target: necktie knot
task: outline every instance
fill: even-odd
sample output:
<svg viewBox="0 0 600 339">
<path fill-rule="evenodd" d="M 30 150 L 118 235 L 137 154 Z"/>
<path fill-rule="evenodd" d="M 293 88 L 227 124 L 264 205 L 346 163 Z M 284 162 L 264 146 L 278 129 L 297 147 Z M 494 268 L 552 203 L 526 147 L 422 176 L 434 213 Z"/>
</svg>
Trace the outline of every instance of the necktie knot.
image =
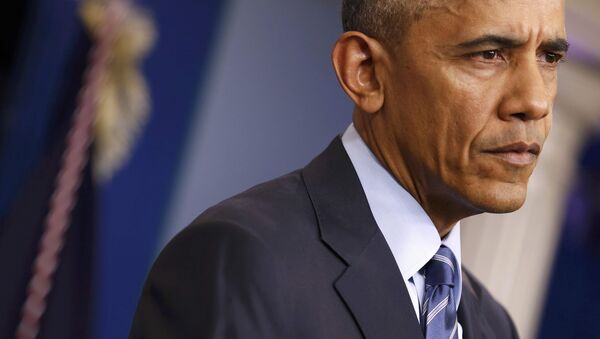
<svg viewBox="0 0 600 339">
<path fill-rule="evenodd" d="M 442 245 L 435 255 L 432 258 L 423 268 L 423 273 L 425 277 L 425 281 L 426 285 L 430 286 L 447 285 L 453 288 L 457 267 L 456 260 L 451 250 L 448 248 Z"/>
</svg>

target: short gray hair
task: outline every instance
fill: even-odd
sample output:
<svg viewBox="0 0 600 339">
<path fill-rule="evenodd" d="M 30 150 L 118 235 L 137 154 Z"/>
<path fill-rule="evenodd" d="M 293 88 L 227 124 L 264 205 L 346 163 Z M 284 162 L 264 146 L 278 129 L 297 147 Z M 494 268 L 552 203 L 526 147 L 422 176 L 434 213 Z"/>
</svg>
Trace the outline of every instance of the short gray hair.
<svg viewBox="0 0 600 339">
<path fill-rule="evenodd" d="M 429 6 L 431 0 L 343 0 L 342 5 L 342 22 L 344 31 L 358 31 L 378 40 L 385 44 L 395 45 L 401 40 L 401 35 L 410 24 L 414 20 Z"/>
</svg>

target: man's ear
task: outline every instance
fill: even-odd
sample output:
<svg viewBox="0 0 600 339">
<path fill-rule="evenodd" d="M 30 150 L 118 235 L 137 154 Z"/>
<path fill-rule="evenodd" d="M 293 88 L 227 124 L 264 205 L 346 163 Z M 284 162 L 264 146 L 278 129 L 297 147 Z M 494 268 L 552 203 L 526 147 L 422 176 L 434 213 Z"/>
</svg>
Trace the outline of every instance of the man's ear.
<svg viewBox="0 0 600 339">
<path fill-rule="evenodd" d="M 351 31 L 343 34 L 336 43 L 332 53 L 332 61 L 339 82 L 346 93 L 359 108 L 365 112 L 370 113 L 374 113 L 380 110 L 384 103 L 383 76 L 383 63 L 385 56 L 385 50 L 381 44 L 376 40 L 368 37 L 360 32 Z"/>
</svg>

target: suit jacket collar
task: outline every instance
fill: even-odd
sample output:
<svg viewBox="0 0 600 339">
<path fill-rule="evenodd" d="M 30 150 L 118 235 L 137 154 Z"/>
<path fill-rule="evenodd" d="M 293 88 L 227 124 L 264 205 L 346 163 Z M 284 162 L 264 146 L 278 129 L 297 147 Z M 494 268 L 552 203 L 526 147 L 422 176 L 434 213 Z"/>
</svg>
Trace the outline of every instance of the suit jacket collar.
<svg viewBox="0 0 600 339">
<path fill-rule="evenodd" d="M 391 252 L 371 213 L 366 198 L 354 169 L 338 136 L 326 150 L 303 169 L 302 174 L 318 220 L 321 239 L 349 266 L 335 283 L 335 287 L 355 318 L 366 339 L 404 338 L 415 339 L 423 337 L 402 277 Z"/>
</svg>

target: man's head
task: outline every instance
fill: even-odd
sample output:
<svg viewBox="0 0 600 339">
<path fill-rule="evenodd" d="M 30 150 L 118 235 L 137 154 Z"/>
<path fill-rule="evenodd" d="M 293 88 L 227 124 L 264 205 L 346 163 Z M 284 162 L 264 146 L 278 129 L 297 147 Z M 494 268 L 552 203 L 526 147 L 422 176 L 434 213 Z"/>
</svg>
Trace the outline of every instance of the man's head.
<svg viewBox="0 0 600 339">
<path fill-rule="evenodd" d="M 355 31 L 361 32 L 387 45 L 393 45 L 398 41 L 402 34 L 413 20 L 417 18 L 425 9 L 432 5 L 433 0 L 344 0 L 342 4 L 342 21 L 344 32 Z"/>
<path fill-rule="evenodd" d="M 450 0 L 446 1 L 394 0 L 345 0 L 344 5 L 344 23 L 347 30 L 337 42 L 333 54 L 333 62 L 341 85 L 356 104 L 354 123 L 360 134 L 382 163 L 423 206 L 443 235 L 455 222 L 467 216 L 483 212 L 507 212 L 517 210 L 525 200 L 528 179 L 537 161 L 537 157 L 550 130 L 552 106 L 557 86 L 557 64 L 567 49 L 564 22 L 564 4 L 562 0 Z M 398 18 L 404 26 L 389 31 L 366 27 L 385 27 L 387 20 L 392 28 L 397 22 L 391 17 L 364 19 L 369 13 L 375 15 L 386 8 L 388 13 L 402 13 Z M 389 9 L 395 4 L 402 7 L 399 12 Z"/>
</svg>

